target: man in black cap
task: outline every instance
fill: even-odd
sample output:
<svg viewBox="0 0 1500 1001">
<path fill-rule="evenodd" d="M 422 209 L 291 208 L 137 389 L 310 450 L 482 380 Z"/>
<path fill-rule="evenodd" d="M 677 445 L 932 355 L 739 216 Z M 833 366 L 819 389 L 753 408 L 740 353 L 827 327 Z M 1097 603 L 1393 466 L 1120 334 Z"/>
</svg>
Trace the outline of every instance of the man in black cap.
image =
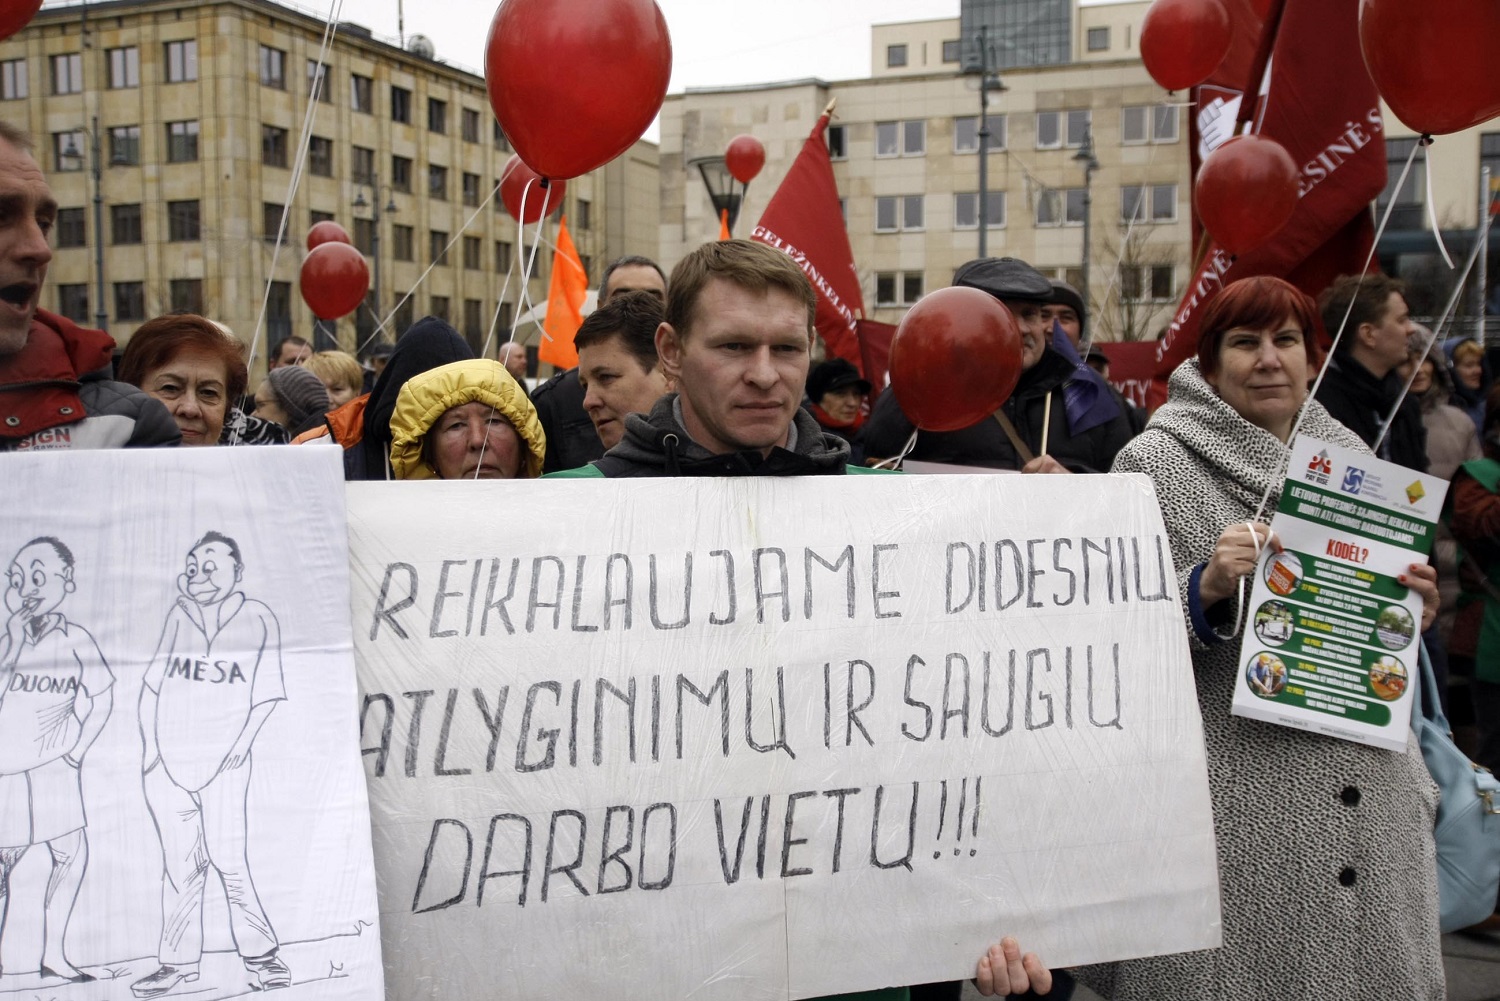
<svg viewBox="0 0 1500 1001">
<path fill-rule="evenodd" d="M 977 288 L 999 299 L 1014 316 L 1022 334 L 1022 372 L 1015 390 L 1002 408 L 1030 457 L 1020 453 L 998 421 L 988 418 L 956 432 L 920 432 L 909 459 L 1012 470 L 1030 473 L 1107 472 L 1117 452 L 1132 436 L 1130 422 L 1111 397 L 1096 394 L 1079 406 L 1066 389 L 1076 379 L 1075 364 L 1050 347 L 1050 325 L 1043 317 L 1043 308 L 1054 300 L 1053 283 L 1026 263 L 1013 258 L 987 258 L 967 262 L 956 271 L 953 284 Z M 866 451 L 870 456 L 887 457 L 899 455 L 915 427 L 888 388 L 877 401 L 866 429 Z"/>
</svg>

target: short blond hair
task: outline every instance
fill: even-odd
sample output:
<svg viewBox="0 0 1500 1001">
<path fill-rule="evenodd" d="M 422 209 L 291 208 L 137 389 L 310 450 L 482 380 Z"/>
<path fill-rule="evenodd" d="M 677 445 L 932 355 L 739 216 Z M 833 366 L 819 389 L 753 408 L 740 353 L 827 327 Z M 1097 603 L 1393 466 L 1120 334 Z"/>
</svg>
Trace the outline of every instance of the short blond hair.
<svg viewBox="0 0 1500 1001">
<path fill-rule="evenodd" d="M 358 394 L 363 388 L 364 372 L 356 358 L 346 352 L 331 350 L 316 353 L 303 362 L 303 366 L 319 378 L 326 386 L 347 388 Z"/>
</svg>

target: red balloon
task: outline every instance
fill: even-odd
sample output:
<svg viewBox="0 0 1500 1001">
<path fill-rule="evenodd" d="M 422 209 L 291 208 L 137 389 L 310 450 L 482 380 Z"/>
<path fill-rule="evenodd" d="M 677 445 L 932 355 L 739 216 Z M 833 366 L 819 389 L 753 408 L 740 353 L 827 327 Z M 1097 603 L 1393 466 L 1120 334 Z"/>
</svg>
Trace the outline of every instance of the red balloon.
<svg viewBox="0 0 1500 1001">
<path fill-rule="evenodd" d="M 27 25 L 41 7 L 42 0 L 0 0 L 0 40 L 10 37 Z"/>
<path fill-rule="evenodd" d="M 500 193 L 503 203 L 511 216 L 525 223 L 533 223 L 551 214 L 563 201 L 566 190 L 566 182 L 562 180 L 552 180 L 543 188 L 541 176 L 524 162 L 519 155 L 513 154 L 506 163 L 501 176 Z M 523 195 L 525 202 L 525 217 L 521 218 Z"/>
<path fill-rule="evenodd" d="M 324 243 L 333 242 L 352 244 L 352 240 L 348 232 L 339 224 L 331 220 L 324 220 L 314 224 L 309 230 L 306 239 L 307 250 L 311 250 Z"/>
<path fill-rule="evenodd" d="M 1166 90 L 1180 90 L 1193 87 L 1208 79 L 1229 51 L 1232 35 L 1229 15 L 1221 0 L 1154 0 L 1142 23 L 1139 42 L 1142 61 L 1153 79 Z"/>
<path fill-rule="evenodd" d="M 955 286 L 934 291 L 920 299 L 905 315 L 892 340 L 889 356 L 889 381 L 901 409 L 919 428 L 931 431 L 953 431 L 973 425 L 997 411 L 1013 392 L 1022 371 L 1021 333 L 1011 312 L 995 297 L 971 287 Z"/>
<path fill-rule="evenodd" d="M 665 20 L 654 0 L 503 0 L 493 19 L 486 46 L 485 74 L 491 105 L 514 150 L 541 175 L 565 180 L 587 173 L 619 156 L 643 135 L 661 108 L 670 77 L 673 54 Z"/>
<path fill-rule="evenodd" d="M 1202 162 L 1195 185 L 1195 204 L 1204 226 L 1218 243 L 1231 253 L 1237 255 L 1258 247 L 1284 226 L 1294 213 L 1299 199 L 1299 172 L 1289 153 L 1277 141 L 1258 135 L 1241 135 L 1225 141 Z"/>
<path fill-rule="evenodd" d="M 750 135 L 739 135 L 730 141 L 725 154 L 726 167 L 734 178 L 744 184 L 748 184 L 763 168 L 765 161 L 765 148 L 759 140 Z"/>
<path fill-rule="evenodd" d="M 1379 92 L 1399 120 L 1419 133 L 1444 134 L 1465 130 L 1500 115 L 1500 76 L 1491 65 L 1500 35 L 1500 2 L 1487 0 L 1361 0 L 1358 30 L 1365 63 Z"/>
<path fill-rule="evenodd" d="M 369 287 L 369 270 L 363 255 L 352 245 L 335 241 L 323 243 L 311 250 L 303 260 L 300 277 L 300 291 L 306 303 L 320 319 L 333 320 L 353 312 L 363 300 Z"/>
</svg>

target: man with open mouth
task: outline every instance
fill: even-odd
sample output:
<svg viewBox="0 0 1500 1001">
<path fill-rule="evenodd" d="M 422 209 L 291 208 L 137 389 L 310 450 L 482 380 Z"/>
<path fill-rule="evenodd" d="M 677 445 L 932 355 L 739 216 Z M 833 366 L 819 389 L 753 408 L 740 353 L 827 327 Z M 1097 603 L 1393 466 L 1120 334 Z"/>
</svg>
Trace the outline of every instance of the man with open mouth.
<svg viewBox="0 0 1500 1001">
<path fill-rule="evenodd" d="M 33 155 L 31 139 L 24 131 L 0 120 L 0 452 L 28 450 L 132 447 L 178 444 L 181 435 L 166 408 L 136 388 L 111 380 L 111 358 L 116 343 L 105 332 L 83 328 L 39 307 L 52 254 L 48 241 L 57 212 L 57 204 Z"/>
</svg>

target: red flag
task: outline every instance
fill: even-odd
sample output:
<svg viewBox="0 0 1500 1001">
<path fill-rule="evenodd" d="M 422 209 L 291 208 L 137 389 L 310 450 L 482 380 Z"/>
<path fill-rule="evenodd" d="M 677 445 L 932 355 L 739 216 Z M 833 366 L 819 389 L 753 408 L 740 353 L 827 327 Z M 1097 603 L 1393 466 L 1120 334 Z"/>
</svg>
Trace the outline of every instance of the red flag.
<svg viewBox="0 0 1500 1001">
<path fill-rule="evenodd" d="M 888 380 L 889 354 L 892 342 L 897 326 L 872 320 L 860 319 L 857 323 L 859 346 L 862 362 L 862 373 L 872 385 L 871 399 L 884 389 Z"/>
<path fill-rule="evenodd" d="M 831 113 L 831 104 L 816 124 L 779 188 L 770 200 L 750 238 L 785 251 L 804 270 L 818 295 L 815 325 L 830 355 L 846 359 L 865 375 L 856 325 L 864 310 L 861 291 L 824 135 Z"/>
<path fill-rule="evenodd" d="M 1223 285 L 1252 275 L 1280 275 L 1314 296 L 1336 275 L 1360 271 L 1374 239 L 1370 205 L 1386 183 L 1386 154 L 1378 94 L 1362 60 L 1357 31 L 1359 0 L 1285 0 L 1272 46 L 1269 85 L 1255 109 L 1256 132 L 1281 142 L 1301 168 L 1301 197 L 1291 221 L 1267 244 L 1236 259 L 1211 241 L 1158 348 L 1150 402 L 1154 407 L 1165 399 L 1167 377 L 1178 364 L 1197 350 L 1199 309 Z M 1198 115 L 1193 130 L 1195 165 L 1199 138 L 1209 150 L 1232 135 L 1239 93 L 1253 71 L 1254 52 L 1261 39 L 1241 37 L 1225 63 L 1242 73 L 1236 83 L 1214 78 L 1197 90 Z M 1234 18 L 1250 15 L 1251 3 L 1236 0 Z"/>
<path fill-rule="evenodd" d="M 565 217 L 560 220 L 549 288 L 548 306 L 543 325 L 545 335 L 539 349 L 539 358 L 563 370 L 578 365 L 578 356 L 573 341 L 582 320 L 581 310 L 587 294 L 587 276 L 566 226 Z"/>
</svg>

